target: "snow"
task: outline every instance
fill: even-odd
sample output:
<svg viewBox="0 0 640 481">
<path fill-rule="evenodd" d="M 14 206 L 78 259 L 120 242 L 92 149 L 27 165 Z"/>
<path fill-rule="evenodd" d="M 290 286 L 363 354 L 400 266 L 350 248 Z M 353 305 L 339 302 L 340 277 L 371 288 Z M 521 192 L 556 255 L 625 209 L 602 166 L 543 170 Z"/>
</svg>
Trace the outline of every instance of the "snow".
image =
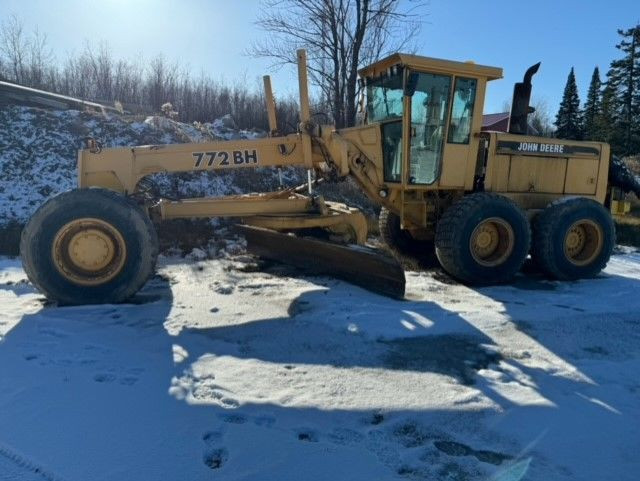
<svg viewBox="0 0 640 481">
<path fill-rule="evenodd" d="M 265 136 L 265 132 L 257 130 L 238 130 L 231 116 L 227 115 L 210 123 L 183 123 L 159 116 L 151 116 L 140 122 L 134 118 L 75 111 L 46 110 L 20 106 L 8 106 L 0 110 L 0 143 L 0 228 L 12 222 L 24 224 L 35 210 L 49 198 L 59 193 L 75 188 L 77 184 L 77 150 L 83 146 L 85 137 L 94 137 L 105 147 L 207 142 L 234 139 L 253 139 Z M 187 197 L 215 196 L 240 193 L 256 190 L 271 190 L 279 185 L 276 169 L 259 169 L 252 175 L 238 171 L 222 172 L 195 172 L 172 174 L 158 174 L 151 176 L 163 195 Z M 288 168 L 286 178 L 293 186 L 302 182 L 302 175 L 295 168 Z"/>
<path fill-rule="evenodd" d="M 639 307 L 640 253 L 627 249 L 616 254 L 600 278 L 570 283 L 549 282 L 531 275 L 519 277 L 513 285 L 474 289 L 457 284 L 437 272 L 407 272 L 407 300 L 390 300 L 337 280 L 320 277 L 290 277 L 287 268 L 252 273 L 250 257 L 222 255 L 214 259 L 201 249 L 184 258 L 161 257 L 158 274 L 129 305 L 62 307 L 48 304 L 26 280 L 18 259 L 0 259 L 0 480 L 279 480 L 441 480 L 637 480 L 639 475 L 640 351 Z"/>
</svg>

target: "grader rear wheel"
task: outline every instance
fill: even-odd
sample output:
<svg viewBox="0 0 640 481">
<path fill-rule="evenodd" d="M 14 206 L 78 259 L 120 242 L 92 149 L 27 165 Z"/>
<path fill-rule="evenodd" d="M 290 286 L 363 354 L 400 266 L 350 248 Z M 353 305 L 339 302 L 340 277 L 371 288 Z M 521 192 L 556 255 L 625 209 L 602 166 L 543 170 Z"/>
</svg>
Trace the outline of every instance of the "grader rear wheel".
<svg viewBox="0 0 640 481">
<path fill-rule="evenodd" d="M 478 264 L 490 267 L 497 266 L 503 263 L 513 251 L 515 243 L 515 238 L 513 229 L 509 223 L 503 219 L 498 217 L 492 217 L 478 224 L 472 233 L 470 240 L 470 251 L 474 259 Z"/>
<path fill-rule="evenodd" d="M 572 280 L 592 277 L 598 274 L 607 264 L 615 243 L 615 227 L 609 212 L 600 204 L 594 200 L 583 198 L 562 199 L 553 203 L 537 216 L 534 223 L 534 239 L 532 253 L 533 261 L 550 277 L 563 280 Z"/>
<path fill-rule="evenodd" d="M 602 227 L 589 219 L 581 219 L 570 226 L 565 237 L 564 244 L 564 254 L 571 263 L 577 266 L 589 265 L 602 251 L 604 241 L 604 237 Z"/>
<path fill-rule="evenodd" d="M 138 291 L 153 272 L 158 252 L 158 242 L 154 227 L 147 215 L 135 202 L 114 192 L 103 189 L 80 189 L 64 193 L 51 199 L 36 212 L 23 230 L 20 249 L 24 268 L 30 280 L 50 299 L 65 304 L 117 303 L 126 300 Z"/>
<path fill-rule="evenodd" d="M 528 220 L 520 208 L 506 197 L 489 193 L 474 193 L 463 198 L 447 209 L 437 225 L 435 242 L 437 257 L 445 271 L 463 282 L 482 285 L 505 282 L 511 279 L 521 267 L 529 250 L 531 234 Z"/>
</svg>

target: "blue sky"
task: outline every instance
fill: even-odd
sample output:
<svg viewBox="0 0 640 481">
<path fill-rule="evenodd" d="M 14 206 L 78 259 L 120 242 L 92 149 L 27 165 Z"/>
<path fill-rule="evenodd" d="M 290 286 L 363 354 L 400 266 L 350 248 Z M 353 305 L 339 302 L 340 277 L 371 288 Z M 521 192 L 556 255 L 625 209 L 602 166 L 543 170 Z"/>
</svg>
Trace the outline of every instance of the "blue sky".
<svg viewBox="0 0 640 481">
<path fill-rule="evenodd" d="M 543 65 L 534 80 L 534 98 L 545 99 L 554 117 L 570 67 L 575 66 L 580 95 L 583 101 L 594 66 L 598 64 L 604 76 L 610 61 L 618 55 L 614 46 L 618 40 L 616 28 L 628 28 L 640 20 L 640 0 L 558 0 L 512 1 L 431 0 L 418 43 L 418 54 L 456 60 L 473 60 L 478 63 L 502 67 L 506 77 L 490 84 L 485 112 L 499 112 L 506 101 L 510 100 L 513 83 L 520 80 L 527 67 L 540 60 Z M 295 71 L 289 67 L 276 72 L 268 71 L 269 61 L 246 57 L 242 54 L 252 42 L 265 34 L 252 27 L 259 10 L 259 0 L 0 0 L 0 20 L 10 13 L 16 13 L 30 30 L 36 26 L 46 33 L 56 56 L 62 60 L 70 54 L 82 50 L 86 41 L 94 43 L 106 41 L 116 56 L 131 59 L 152 57 L 162 52 L 169 60 L 176 60 L 196 74 L 202 71 L 214 77 L 231 81 L 245 81 L 259 85 L 258 78 L 265 73 L 273 74 L 276 94 L 297 94 Z"/>
</svg>

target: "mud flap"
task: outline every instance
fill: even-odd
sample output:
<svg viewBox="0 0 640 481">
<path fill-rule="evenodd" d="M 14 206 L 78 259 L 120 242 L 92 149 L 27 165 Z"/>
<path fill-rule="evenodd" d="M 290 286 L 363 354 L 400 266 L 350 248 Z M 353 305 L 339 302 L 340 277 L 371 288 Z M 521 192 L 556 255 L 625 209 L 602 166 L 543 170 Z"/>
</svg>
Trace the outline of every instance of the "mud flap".
<svg viewBox="0 0 640 481">
<path fill-rule="evenodd" d="M 339 278 L 379 294 L 402 300 L 405 292 L 405 276 L 402 267 L 396 260 L 370 248 L 351 245 L 347 246 L 308 237 L 300 237 L 254 226 L 238 225 L 238 229 L 246 238 L 248 251 L 260 257 L 296 266 L 312 273 Z"/>
</svg>

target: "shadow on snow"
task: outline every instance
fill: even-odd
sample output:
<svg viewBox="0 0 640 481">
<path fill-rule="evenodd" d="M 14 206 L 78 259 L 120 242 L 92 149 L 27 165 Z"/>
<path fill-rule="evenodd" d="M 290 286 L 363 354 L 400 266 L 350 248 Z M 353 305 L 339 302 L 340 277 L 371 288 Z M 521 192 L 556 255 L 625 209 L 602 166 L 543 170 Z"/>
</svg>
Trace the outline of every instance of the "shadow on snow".
<svg viewBox="0 0 640 481">
<path fill-rule="evenodd" d="M 489 471 L 499 479 L 519 480 L 527 470 L 538 439 L 582 402 L 582 415 L 606 424 L 622 417 L 606 387 L 599 386 L 601 373 L 581 365 L 582 377 L 569 378 L 503 354 L 492 337 L 467 321 L 463 314 L 445 309 L 433 301 L 392 301 L 339 282 L 328 282 L 333 287 L 304 293 L 290 304 L 288 316 L 228 326 L 183 329 L 177 337 L 168 335 L 163 325 L 175 304 L 169 284 L 157 275 L 129 304 L 112 306 L 44 307 L 37 313 L 25 316 L 0 344 L 1 386 L 5 393 L 15 392 L 3 406 L 2 422 L 22 416 L 27 424 L 30 412 L 46 407 L 51 413 L 40 426 L 23 429 L 16 427 L 0 430 L 0 445 L 33 447 L 44 454 L 39 461 L 60 466 L 69 479 L 86 474 L 85 467 L 94 463 L 108 465 L 120 456 L 129 457 L 132 448 L 152 480 L 181 467 L 187 473 L 194 460 L 230 479 L 260 479 L 261 469 L 278 473 L 296 472 L 296 478 L 324 479 L 349 474 L 354 479 L 367 479 L 372 459 L 388 467 L 387 477 L 467 480 L 484 478 Z M 495 403 L 494 409 L 466 410 L 460 406 L 422 410 L 361 408 L 357 410 L 263 404 L 186 403 L 167 393 L 176 379 L 190 370 L 189 364 L 175 361 L 177 343 L 195 363 L 209 355 L 258 360 L 290 367 L 310 365 L 434 373 L 449 378 L 452 389 L 457 385 L 477 390 L 477 400 L 484 396 Z M 580 284 L 588 287 L 586 295 L 555 289 L 556 284 L 533 278 L 520 278 L 514 285 L 476 290 L 484 297 L 502 304 L 508 321 L 551 353 L 570 364 L 584 358 L 603 358 L 621 346 L 629 349 L 638 343 L 638 319 L 626 316 L 614 323 L 604 312 L 589 312 L 590 297 L 603 286 L 628 295 L 639 292 L 636 279 L 617 276 L 604 276 Z M 549 403 L 519 406 L 476 371 L 504 363 L 512 369 L 502 369 L 504 382 L 522 383 L 523 378 L 535 380 L 527 385 Z M 284 443 L 277 450 L 301 444 L 325 443 L 335 449 L 307 452 L 302 459 L 284 456 L 279 463 L 260 465 L 261 454 L 274 442 Z M 544 458 L 538 464 L 535 458 L 529 475 L 571 479 L 571 468 L 552 466 Z M 596 341 L 599 330 L 617 328 L 624 339 L 618 346 Z M 29 285 L 0 285 L 20 296 L 34 292 Z M 526 422 L 540 412 L 550 413 L 547 426 Z M 595 334 L 584 339 L 572 335 L 578 322 L 581 332 L 592 330 Z M 72 459 L 87 450 L 86 465 L 75 466 Z M 507 425 L 515 435 L 499 434 L 493 428 Z M 531 447 L 514 441 L 516 433 L 532 442 Z M 561 393 L 579 393 L 589 391 L 570 402 Z M 537 303 L 540 309 L 539 323 L 530 312 Z M 158 449 L 157 443 L 166 438 L 171 449 Z M 518 301 L 517 291 L 526 292 L 526 302 Z M 65 448 L 45 448 L 43 443 L 60 444 Z M 102 456 L 89 456 L 96 449 L 108 451 Z M 33 383 L 29 376 L 44 376 L 43 380 Z M 367 453 L 360 466 L 354 459 Z M 39 389 L 38 395 L 19 393 Z M 254 474 L 245 469 L 254 462 Z M 385 477 L 376 467 L 377 479 Z"/>
</svg>

